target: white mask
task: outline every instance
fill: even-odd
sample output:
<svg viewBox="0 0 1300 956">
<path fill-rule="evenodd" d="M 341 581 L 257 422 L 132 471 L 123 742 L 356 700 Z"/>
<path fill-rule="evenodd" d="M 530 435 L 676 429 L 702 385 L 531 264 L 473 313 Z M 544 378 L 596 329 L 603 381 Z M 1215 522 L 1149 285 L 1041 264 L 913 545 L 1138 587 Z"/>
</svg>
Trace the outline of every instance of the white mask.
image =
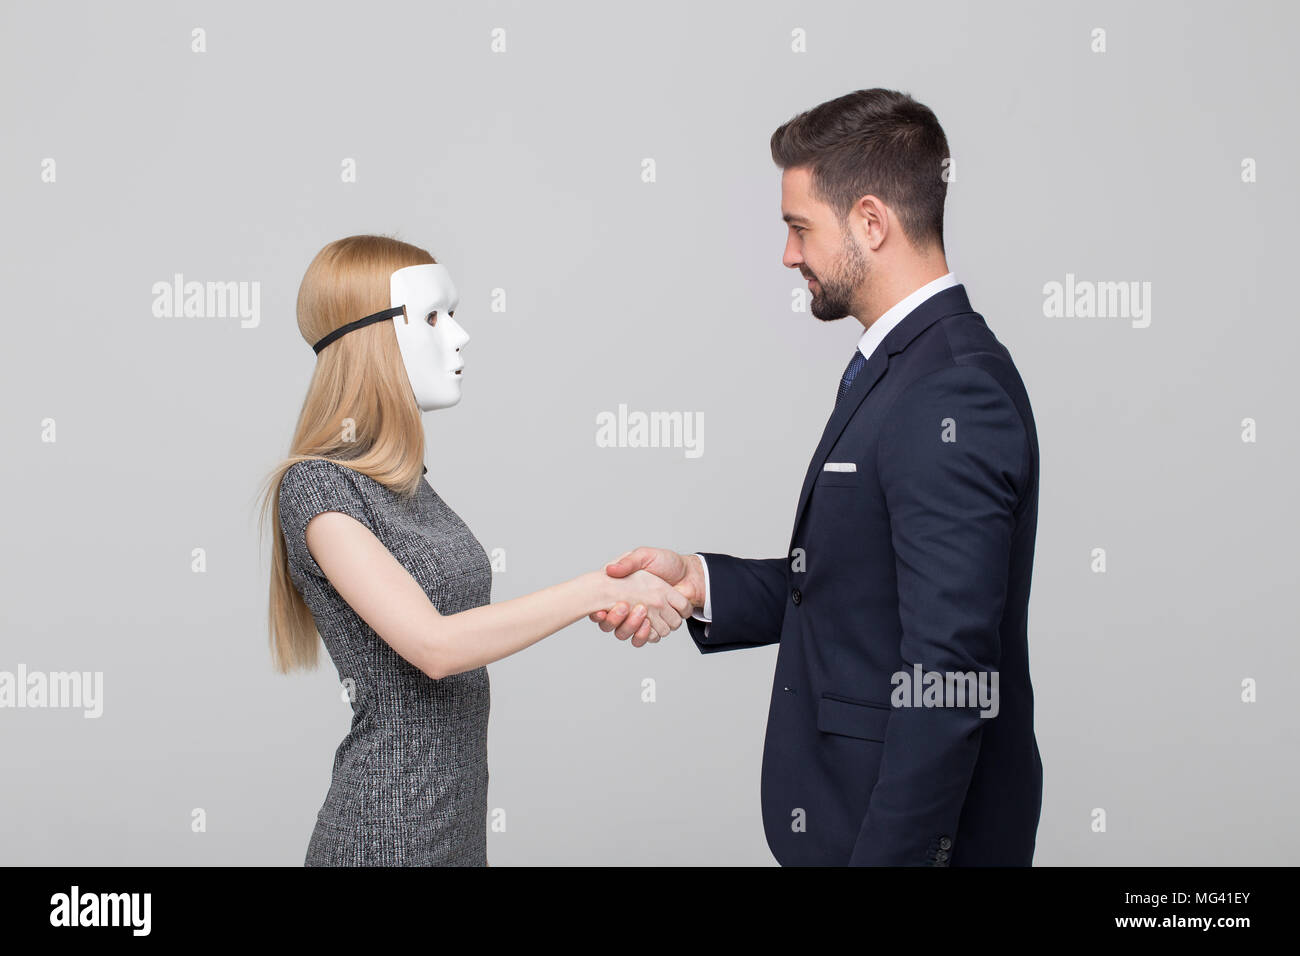
<svg viewBox="0 0 1300 956">
<path fill-rule="evenodd" d="M 453 406 L 461 400 L 463 360 L 458 351 L 470 338 L 452 316 L 459 305 L 460 297 L 446 267 L 441 264 L 421 264 L 396 270 L 389 279 L 392 307 L 405 307 L 405 315 L 394 316 L 397 340 L 417 404 L 423 412 Z"/>
</svg>

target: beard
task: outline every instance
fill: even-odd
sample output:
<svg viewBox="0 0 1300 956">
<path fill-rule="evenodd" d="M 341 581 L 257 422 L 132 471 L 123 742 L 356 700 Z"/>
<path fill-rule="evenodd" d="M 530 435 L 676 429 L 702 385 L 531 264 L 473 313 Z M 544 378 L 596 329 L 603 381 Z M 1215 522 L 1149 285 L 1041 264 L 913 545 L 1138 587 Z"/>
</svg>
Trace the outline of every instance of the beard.
<svg viewBox="0 0 1300 956">
<path fill-rule="evenodd" d="M 826 275 L 814 277 L 821 291 L 813 296 L 810 307 L 814 316 L 823 321 L 830 321 L 845 317 L 853 312 L 853 297 L 865 281 L 868 273 L 868 263 L 848 229 L 841 229 L 842 244 L 840 257 Z"/>
</svg>

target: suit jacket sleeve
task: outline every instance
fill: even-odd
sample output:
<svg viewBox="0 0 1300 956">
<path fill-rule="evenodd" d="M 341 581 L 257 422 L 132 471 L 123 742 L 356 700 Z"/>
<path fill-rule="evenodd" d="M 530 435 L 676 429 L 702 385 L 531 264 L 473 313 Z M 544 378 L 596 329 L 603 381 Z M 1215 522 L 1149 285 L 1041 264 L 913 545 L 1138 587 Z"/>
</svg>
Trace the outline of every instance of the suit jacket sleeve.
<svg viewBox="0 0 1300 956">
<path fill-rule="evenodd" d="M 900 660 L 911 678 L 916 664 L 925 672 L 984 672 L 990 688 L 1000 659 L 1000 623 L 1007 594 L 1014 515 L 1030 467 L 1027 433 L 1014 403 L 989 372 L 975 366 L 957 366 L 936 371 L 914 382 L 899 396 L 881 431 L 876 465 L 891 524 L 901 628 Z M 943 865 L 953 847 L 960 846 L 958 822 L 987 721 L 977 706 L 898 707 L 904 684 L 896 684 L 878 775 L 849 865 Z"/>
<path fill-rule="evenodd" d="M 788 562 L 785 558 L 763 559 L 744 559 L 722 554 L 699 552 L 708 564 L 712 621 L 708 625 L 691 617 L 686 620 L 689 632 L 702 654 L 778 643 L 781 635 L 786 599 L 789 593 Z"/>
</svg>

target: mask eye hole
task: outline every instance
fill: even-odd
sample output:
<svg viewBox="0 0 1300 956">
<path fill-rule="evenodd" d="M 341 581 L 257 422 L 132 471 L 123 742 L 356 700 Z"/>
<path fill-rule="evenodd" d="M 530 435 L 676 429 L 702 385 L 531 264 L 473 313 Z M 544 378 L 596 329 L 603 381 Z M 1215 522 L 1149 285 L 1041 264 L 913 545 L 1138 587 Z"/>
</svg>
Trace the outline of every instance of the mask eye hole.
<svg viewBox="0 0 1300 956">
<path fill-rule="evenodd" d="M 449 316 L 454 318 L 454 310 L 448 312 Z"/>
<path fill-rule="evenodd" d="M 427 322 L 431 327 L 436 326 L 437 316 L 437 311 L 435 310 L 428 314 L 427 318 Z"/>
</svg>

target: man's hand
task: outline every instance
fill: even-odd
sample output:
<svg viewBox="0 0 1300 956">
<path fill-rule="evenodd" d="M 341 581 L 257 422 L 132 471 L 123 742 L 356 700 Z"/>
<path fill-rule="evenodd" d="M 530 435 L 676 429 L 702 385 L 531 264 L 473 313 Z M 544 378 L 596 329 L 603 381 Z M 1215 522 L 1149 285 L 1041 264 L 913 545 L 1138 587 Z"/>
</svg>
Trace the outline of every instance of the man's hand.
<svg viewBox="0 0 1300 956">
<path fill-rule="evenodd" d="M 625 554 L 605 567 L 605 572 L 612 577 L 624 577 L 638 570 L 646 570 L 673 586 L 692 602 L 693 607 L 702 607 L 704 602 L 704 576 L 701 561 L 696 555 L 684 555 L 665 549 L 642 547 Z M 625 605 L 617 605 L 613 608 L 595 612 L 589 616 L 605 633 L 613 630 L 620 641 L 631 637 L 633 645 L 639 647 L 648 642 L 657 642 L 643 606 L 639 605 L 629 610 Z"/>
</svg>

